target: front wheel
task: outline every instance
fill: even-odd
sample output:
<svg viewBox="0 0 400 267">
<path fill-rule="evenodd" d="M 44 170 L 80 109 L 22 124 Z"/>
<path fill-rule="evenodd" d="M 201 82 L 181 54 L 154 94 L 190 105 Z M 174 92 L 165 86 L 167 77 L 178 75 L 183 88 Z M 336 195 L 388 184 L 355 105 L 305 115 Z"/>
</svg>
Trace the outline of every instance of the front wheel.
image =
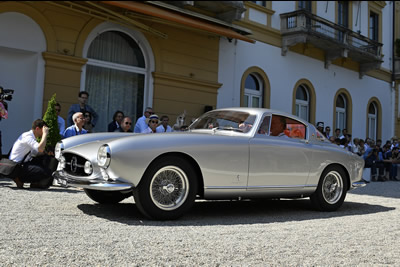
<svg viewBox="0 0 400 267">
<path fill-rule="evenodd" d="M 334 211 L 338 209 L 343 203 L 347 192 L 347 179 L 345 174 L 342 168 L 334 166 L 326 168 L 322 174 L 316 191 L 309 197 L 313 205 L 317 210 L 324 211 Z"/>
<path fill-rule="evenodd" d="M 115 204 L 120 202 L 131 195 L 132 194 L 125 194 L 119 191 L 104 191 L 89 189 L 84 189 L 84 190 L 88 197 L 97 202 L 101 204 Z"/>
<path fill-rule="evenodd" d="M 190 163 L 184 159 L 173 156 L 169 156 L 158 160 L 150 165 L 146 171 L 138 187 L 134 191 L 135 202 L 138 208 L 143 214 L 151 219 L 168 220 L 177 218 L 181 216 L 190 209 L 194 202 L 197 190 L 197 175 Z"/>
</svg>

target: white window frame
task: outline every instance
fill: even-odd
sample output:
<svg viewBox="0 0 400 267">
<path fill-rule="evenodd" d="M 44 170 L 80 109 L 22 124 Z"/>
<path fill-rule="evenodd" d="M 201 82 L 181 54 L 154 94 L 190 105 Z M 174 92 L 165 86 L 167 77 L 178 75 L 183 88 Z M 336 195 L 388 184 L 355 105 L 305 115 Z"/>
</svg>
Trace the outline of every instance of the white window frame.
<svg viewBox="0 0 400 267">
<path fill-rule="evenodd" d="M 306 93 L 306 95 L 307 101 L 301 100 L 296 98 L 295 104 L 296 108 L 296 116 L 297 116 L 307 121 L 309 121 L 309 116 L 310 110 L 309 112 L 310 106 L 310 96 L 309 91 L 307 87 L 303 85 L 299 85 L 296 90 L 296 94 L 294 95 L 297 95 L 297 89 L 298 91 L 301 86 Z M 304 118 L 303 115 L 301 111 L 302 109 L 302 107 L 306 107 L 306 114 Z"/>
<path fill-rule="evenodd" d="M 377 117 L 378 119 L 377 112 L 377 107 L 374 102 L 373 102 L 369 104 L 374 106 L 375 112 L 374 114 L 369 113 L 369 106 L 368 109 L 368 137 L 374 140 L 376 140 L 377 134 Z"/>
<path fill-rule="evenodd" d="M 263 107 L 263 99 L 264 83 L 256 73 L 250 73 L 246 78 L 251 75 L 252 76 L 255 78 L 259 85 L 259 90 L 248 88 L 245 87 L 244 92 L 244 97 L 248 96 L 248 101 L 244 103 L 245 107 L 254 107 L 252 106 L 253 102 L 253 97 L 255 97 L 259 99 L 259 108 Z"/>
<path fill-rule="evenodd" d="M 89 60 L 86 64 L 102 67 L 126 71 L 129 72 L 133 72 L 145 75 L 143 109 L 143 113 L 146 107 L 153 106 L 153 90 L 154 81 L 152 73 L 155 71 L 155 62 L 151 47 L 145 36 L 141 32 L 114 24 L 110 22 L 103 22 L 94 28 L 88 36 L 83 47 L 83 57 Z M 137 43 L 143 52 L 146 68 L 144 69 L 136 67 L 98 60 L 87 58 L 87 53 L 91 44 L 96 37 L 100 34 L 108 31 L 118 31 L 127 35 Z M 80 88 L 80 91 L 85 91 L 86 79 L 86 65 L 84 65 L 82 69 Z"/>
<path fill-rule="evenodd" d="M 336 128 L 338 128 L 342 131 L 345 127 L 346 129 L 347 113 L 347 101 L 345 96 L 341 94 L 339 94 L 338 97 L 343 97 L 344 107 L 345 108 L 337 107 L 335 102 L 336 110 Z M 340 118 L 343 113 L 343 122 Z M 337 100 L 336 101 L 337 103 Z"/>
</svg>

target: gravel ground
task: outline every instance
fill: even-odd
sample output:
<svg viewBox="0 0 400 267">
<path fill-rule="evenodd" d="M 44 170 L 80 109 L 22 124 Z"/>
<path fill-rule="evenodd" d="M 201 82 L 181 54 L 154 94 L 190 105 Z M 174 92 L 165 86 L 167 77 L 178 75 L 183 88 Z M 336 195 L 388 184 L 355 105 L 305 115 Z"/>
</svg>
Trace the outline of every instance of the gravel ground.
<svg viewBox="0 0 400 267">
<path fill-rule="evenodd" d="M 7 179 L 0 179 L 0 219 L 0 266 L 200 266 L 400 266 L 400 211 L 400 182 L 375 182 L 349 193 L 342 208 L 336 212 L 325 213 L 313 211 L 308 199 L 294 200 L 246 201 L 199 201 L 187 215 L 178 220 L 162 222 L 146 220 L 137 210 L 132 197 L 116 205 L 98 205 L 88 198 L 82 190 L 69 188 L 52 187 L 48 190 L 28 189 L 17 189 L 12 181 Z"/>
</svg>

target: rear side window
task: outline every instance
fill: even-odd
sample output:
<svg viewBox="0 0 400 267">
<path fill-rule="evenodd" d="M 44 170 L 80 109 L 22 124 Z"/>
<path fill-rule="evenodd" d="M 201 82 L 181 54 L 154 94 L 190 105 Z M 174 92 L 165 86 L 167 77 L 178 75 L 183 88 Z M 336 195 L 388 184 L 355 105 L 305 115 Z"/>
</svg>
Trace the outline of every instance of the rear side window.
<svg viewBox="0 0 400 267">
<path fill-rule="evenodd" d="M 278 115 L 273 115 L 271 121 L 269 135 L 272 136 L 283 137 L 287 137 L 297 139 L 305 139 L 306 135 L 306 126 L 302 123 L 298 121 L 284 116 Z"/>
</svg>

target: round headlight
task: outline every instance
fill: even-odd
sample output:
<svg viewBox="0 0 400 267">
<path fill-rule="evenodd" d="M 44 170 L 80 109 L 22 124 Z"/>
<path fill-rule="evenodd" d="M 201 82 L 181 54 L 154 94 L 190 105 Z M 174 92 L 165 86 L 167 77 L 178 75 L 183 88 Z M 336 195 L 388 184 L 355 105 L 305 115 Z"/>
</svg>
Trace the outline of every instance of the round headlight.
<svg viewBox="0 0 400 267">
<path fill-rule="evenodd" d="M 91 174 L 93 170 L 92 165 L 90 161 L 86 161 L 84 165 L 84 172 L 87 174 Z"/>
<path fill-rule="evenodd" d="M 59 160 L 61 156 L 62 150 L 63 152 L 64 148 L 63 142 L 58 142 L 55 147 L 55 158 Z"/>
<path fill-rule="evenodd" d="M 111 158 L 111 151 L 108 145 L 104 145 L 99 148 L 99 149 L 97 157 L 99 167 L 107 168 L 109 166 Z"/>
</svg>

